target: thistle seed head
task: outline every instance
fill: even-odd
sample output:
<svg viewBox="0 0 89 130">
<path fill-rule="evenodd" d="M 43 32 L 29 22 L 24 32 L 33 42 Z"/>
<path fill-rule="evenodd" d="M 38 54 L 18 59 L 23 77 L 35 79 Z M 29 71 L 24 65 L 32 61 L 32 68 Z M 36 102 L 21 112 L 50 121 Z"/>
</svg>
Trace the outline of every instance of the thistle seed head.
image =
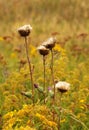
<svg viewBox="0 0 89 130">
<path fill-rule="evenodd" d="M 25 25 L 23 26 L 19 28 L 18 27 L 18 31 L 20 35 L 20 36 L 25 37 L 29 35 L 32 29 L 31 25 Z"/>
<path fill-rule="evenodd" d="M 43 44 L 42 45 L 51 50 L 55 45 L 56 41 L 56 38 L 54 37 L 50 37 L 47 41 L 43 42 Z"/>
<path fill-rule="evenodd" d="M 70 88 L 70 84 L 68 83 L 63 81 L 59 81 L 59 82 L 55 84 L 55 88 L 62 93 L 67 92 Z"/>
<path fill-rule="evenodd" d="M 49 49 L 48 49 L 44 46 L 40 45 L 37 49 L 38 49 L 39 53 L 44 56 L 48 54 L 49 53 Z"/>
</svg>

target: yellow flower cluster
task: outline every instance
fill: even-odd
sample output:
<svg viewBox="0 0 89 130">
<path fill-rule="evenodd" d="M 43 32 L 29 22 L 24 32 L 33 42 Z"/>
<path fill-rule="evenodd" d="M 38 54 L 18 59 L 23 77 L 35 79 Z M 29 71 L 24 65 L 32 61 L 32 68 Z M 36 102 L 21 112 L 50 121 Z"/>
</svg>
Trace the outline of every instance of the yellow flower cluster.
<svg viewBox="0 0 89 130">
<path fill-rule="evenodd" d="M 16 110 L 14 111 L 9 112 L 3 116 L 3 118 L 4 120 L 12 118 L 16 113 Z"/>
<path fill-rule="evenodd" d="M 54 48 L 54 52 L 55 51 L 63 53 L 65 52 L 65 48 L 64 50 L 59 44 L 56 44 Z"/>
<path fill-rule="evenodd" d="M 45 125 L 49 127 L 55 127 L 56 129 L 57 125 L 55 122 L 54 122 L 47 119 L 48 118 L 43 115 L 47 115 L 48 117 L 48 113 L 49 111 L 45 105 L 38 105 L 32 106 L 34 105 L 28 105 L 24 104 L 22 109 L 18 110 L 16 110 L 9 112 L 3 116 L 3 122 L 4 122 L 3 126 L 3 130 L 11 130 L 9 129 L 14 130 L 21 130 L 19 129 L 24 130 L 35 130 L 33 127 L 33 117 L 35 121 L 36 119 L 37 121 L 37 117 L 41 120 L 42 120 L 43 125 Z M 41 113 L 43 114 L 38 114 Z"/>
<path fill-rule="evenodd" d="M 28 114 L 33 110 L 33 106 L 31 105 L 23 105 L 23 109 L 22 109 L 17 112 L 17 116 L 20 117 L 26 116 Z"/>
<path fill-rule="evenodd" d="M 20 128 L 16 128 L 15 130 L 37 130 L 35 128 L 31 128 L 31 127 L 27 125 L 26 127 L 21 126 Z"/>
<path fill-rule="evenodd" d="M 36 113 L 36 117 L 37 117 L 41 120 L 43 124 L 48 125 L 50 127 L 57 127 L 57 124 L 55 122 L 51 121 L 50 121 L 44 116 L 38 113 Z"/>
</svg>

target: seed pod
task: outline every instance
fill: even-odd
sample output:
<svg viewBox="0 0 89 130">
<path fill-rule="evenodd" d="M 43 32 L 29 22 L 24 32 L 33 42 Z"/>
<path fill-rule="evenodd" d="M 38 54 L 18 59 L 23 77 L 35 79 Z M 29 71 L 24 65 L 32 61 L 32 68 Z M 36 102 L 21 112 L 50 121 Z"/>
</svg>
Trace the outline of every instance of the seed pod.
<svg viewBox="0 0 89 130">
<path fill-rule="evenodd" d="M 39 53 L 44 56 L 48 54 L 49 53 L 49 49 L 48 49 L 44 46 L 40 45 L 37 49 L 38 49 Z"/>
<path fill-rule="evenodd" d="M 38 90 L 39 92 L 44 94 L 44 90 L 43 87 L 38 87 Z"/>
<path fill-rule="evenodd" d="M 42 45 L 51 50 L 55 45 L 56 41 L 56 38 L 52 37 L 47 40 L 48 41 L 43 42 L 43 44 Z"/>
<path fill-rule="evenodd" d="M 20 36 L 25 37 L 29 35 L 32 29 L 31 25 L 25 25 L 23 26 L 19 28 L 18 27 L 18 31 L 20 35 Z"/>
</svg>

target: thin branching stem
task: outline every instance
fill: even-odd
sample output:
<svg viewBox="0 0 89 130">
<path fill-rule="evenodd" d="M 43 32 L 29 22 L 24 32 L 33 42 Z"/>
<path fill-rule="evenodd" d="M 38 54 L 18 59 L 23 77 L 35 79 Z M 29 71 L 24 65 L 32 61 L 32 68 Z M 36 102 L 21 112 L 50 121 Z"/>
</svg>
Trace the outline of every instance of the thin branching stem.
<svg viewBox="0 0 89 130">
<path fill-rule="evenodd" d="M 70 118 L 71 118 L 82 125 L 85 129 L 89 130 L 89 128 L 84 124 L 86 123 L 84 123 L 80 120 L 76 118 L 78 117 L 69 111 L 69 110 L 62 108 L 62 110 L 68 114 L 69 116 L 70 114 Z"/>
<path fill-rule="evenodd" d="M 45 56 L 43 56 L 43 62 L 44 72 L 44 105 L 46 103 L 45 100 L 46 97 L 45 96 L 46 91 L 45 78 L 46 74 L 45 73 L 46 72 L 45 69 Z"/>
<path fill-rule="evenodd" d="M 34 89 L 33 76 L 31 64 L 29 56 L 28 47 L 27 37 L 25 37 L 25 42 L 26 54 L 28 63 L 30 74 L 31 83 L 32 89 L 32 95 L 33 105 L 34 103 Z"/>
<path fill-rule="evenodd" d="M 54 107 L 55 105 L 55 99 L 56 95 L 55 90 L 55 86 L 54 73 L 53 65 L 54 63 L 53 50 L 51 48 L 51 58 L 52 56 L 51 61 L 51 72 L 52 76 L 53 88 L 54 93 L 53 102 Z M 55 112 L 53 110 L 53 122 L 55 119 Z"/>
<path fill-rule="evenodd" d="M 85 129 L 89 130 L 89 128 L 81 121 L 77 119 L 73 116 L 70 116 L 71 118 L 81 124 Z"/>
</svg>

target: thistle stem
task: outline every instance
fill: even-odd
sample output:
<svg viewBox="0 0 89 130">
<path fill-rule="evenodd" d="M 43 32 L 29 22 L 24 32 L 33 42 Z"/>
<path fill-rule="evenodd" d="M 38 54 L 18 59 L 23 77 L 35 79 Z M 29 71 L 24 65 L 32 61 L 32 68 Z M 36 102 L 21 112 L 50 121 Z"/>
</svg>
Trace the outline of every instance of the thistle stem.
<svg viewBox="0 0 89 130">
<path fill-rule="evenodd" d="M 46 73 L 45 68 L 45 56 L 43 56 L 43 61 L 44 73 L 44 105 L 46 103 L 45 100 L 45 94 L 46 90 L 45 81 L 45 71 Z"/>
<path fill-rule="evenodd" d="M 54 88 L 53 86 L 54 95 L 53 100 L 53 105 L 55 105 L 55 96 L 56 98 L 55 89 L 55 85 L 54 74 L 53 63 L 54 63 L 53 50 L 51 48 L 51 58 L 52 56 L 51 61 L 51 68 L 52 80 Z M 53 122 L 55 119 L 55 112 L 53 110 Z"/>
<path fill-rule="evenodd" d="M 25 37 L 25 42 L 26 54 L 28 63 L 30 74 L 31 83 L 32 89 L 32 95 L 33 105 L 34 103 L 34 89 L 33 76 L 31 64 L 29 56 L 28 47 L 27 37 Z"/>
<path fill-rule="evenodd" d="M 61 128 L 60 124 L 62 111 L 61 112 L 62 107 L 61 102 L 62 104 L 62 94 L 61 92 L 60 99 L 60 113 L 58 121 L 58 130 L 62 129 Z"/>
</svg>

